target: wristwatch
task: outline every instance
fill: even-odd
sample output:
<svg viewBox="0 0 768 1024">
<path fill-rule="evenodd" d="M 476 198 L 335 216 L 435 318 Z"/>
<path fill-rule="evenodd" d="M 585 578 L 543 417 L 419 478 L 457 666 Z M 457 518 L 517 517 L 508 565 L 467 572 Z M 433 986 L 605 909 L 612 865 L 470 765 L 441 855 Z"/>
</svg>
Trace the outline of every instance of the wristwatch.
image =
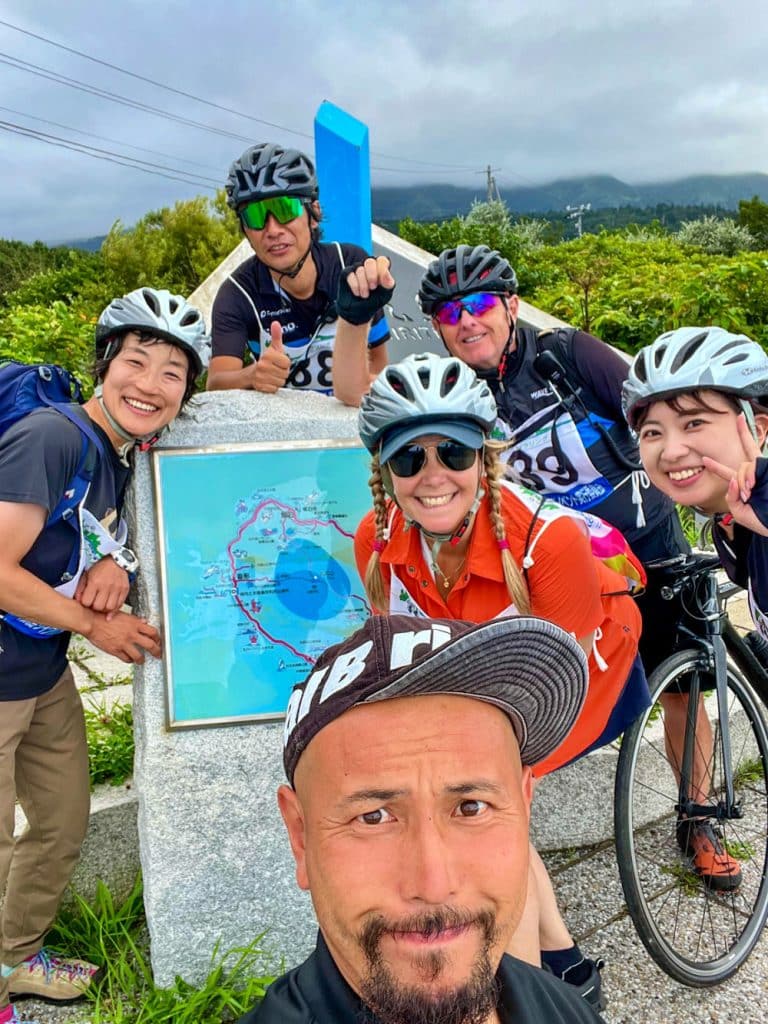
<svg viewBox="0 0 768 1024">
<path fill-rule="evenodd" d="M 130 575 L 134 575 L 139 570 L 139 560 L 133 551 L 125 546 L 110 553 L 116 564 Z"/>
</svg>

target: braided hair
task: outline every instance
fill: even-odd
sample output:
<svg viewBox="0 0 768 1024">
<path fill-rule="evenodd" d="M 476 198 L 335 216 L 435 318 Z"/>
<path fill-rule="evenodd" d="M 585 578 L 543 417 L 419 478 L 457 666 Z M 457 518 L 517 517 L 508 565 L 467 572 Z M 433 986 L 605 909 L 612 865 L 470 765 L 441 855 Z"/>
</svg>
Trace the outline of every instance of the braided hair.
<svg viewBox="0 0 768 1024">
<path fill-rule="evenodd" d="M 504 475 L 504 467 L 499 454 L 507 446 L 500 442 L 486 441 L 483 450 L 483 465 L 488 493 L 490 518 L 499 549 L 507 591 L 518 612 L 522 614 L 530 614 L 531 608 L 529 592 L 521 569 L 516 563 L 509 548 L 501 508 L 501 480 Z M 373 550 L 366 566 L 364 584 L 367 596 L 373 608 L 380 613 L 386 614 L 389 609 L 389 590 L 382 573 L 380 556 L 388 540 L 388 525 L 392 504 L 388 497 L 378 454 L 373 454 L 369 486 L 372 492 L 375 529 Z"/>
</svg>

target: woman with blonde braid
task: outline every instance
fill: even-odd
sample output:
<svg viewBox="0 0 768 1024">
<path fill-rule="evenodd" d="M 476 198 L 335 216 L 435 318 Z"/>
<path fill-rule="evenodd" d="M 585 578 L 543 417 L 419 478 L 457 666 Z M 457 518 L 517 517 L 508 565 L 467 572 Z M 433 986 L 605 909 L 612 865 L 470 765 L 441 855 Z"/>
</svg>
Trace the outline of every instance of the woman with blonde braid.
<svg viewBox="0 0 768 1024">
<path fill-rule="evenodd" d="M 593 555 L 588 531 L 582 517 L 502 479 L 501 444 L 488 439 L 496 419 L 496 405 L 488 387 L 463 361 L 426 354 L 412 356 L 381 371 L 361 405 L 358 422 L 361 438 L 373 457 L 370 482 L 375 506 L 359 525 L 355 538 L 356 560 L 374 611 L 383 614 L 403 613 L 480 622 L 503 615 L 532 614 L 551 620 L 574 635 L 589 658 L 590 690 L 571 734 L 557 751 L 533 770 L 538 777 L 617 737 L 648 703 L 648 689 L 637 651 L 641 619 L 624 579 Z M 599 963 L 582 957 L 559 914 L 544 865 L 532 849 L 532 864 L 538 901 L 536 926 L 544 963 L 597 1004 L 601 1003 Z M 524 956 L 525 940 L 513 951 Z"/>
</svg>

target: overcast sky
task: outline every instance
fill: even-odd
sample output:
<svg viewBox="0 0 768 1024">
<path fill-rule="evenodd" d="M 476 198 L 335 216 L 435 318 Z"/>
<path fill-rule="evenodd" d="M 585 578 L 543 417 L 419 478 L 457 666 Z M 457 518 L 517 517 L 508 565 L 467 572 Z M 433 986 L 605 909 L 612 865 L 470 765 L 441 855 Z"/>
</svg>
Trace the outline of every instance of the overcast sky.
<svg viewBox="0 0 768 1024">
<path fill-rule="evenodd" d="M 768 171 L 767 0 L 612 0 L 485 0 L 338 2 L 334 0 L 219 0 L 209 3 L 160 0 L 0 0 L 0 19 L 52 41 L 248 116 L 238 116 L 171 93 L 0 24 L 0 122 L 144 160 L 210 180 L 196 184 L 170 180 L 0 129 L 0 237 L 50 241 L 104 234 L 117 218 L 129 225 L 148 211 L 223 185 L 229 163 L 252 141 L 274 141 L 312 151 L 313 118 L 321 101 L 329 99 L 369 125 L 374 185 L 436 181 L 484 187 L 480 170 L 491 163 L 500 186 L 537 183 L 574 175 L 605 173 L 634 184 L 695 174 Z M 139 110 L 40 77 L 40 69 L 216 129 L 219 134 Z M 18 67 L 17 60 L 36 66 L 37 75 Z"/>
</svg>

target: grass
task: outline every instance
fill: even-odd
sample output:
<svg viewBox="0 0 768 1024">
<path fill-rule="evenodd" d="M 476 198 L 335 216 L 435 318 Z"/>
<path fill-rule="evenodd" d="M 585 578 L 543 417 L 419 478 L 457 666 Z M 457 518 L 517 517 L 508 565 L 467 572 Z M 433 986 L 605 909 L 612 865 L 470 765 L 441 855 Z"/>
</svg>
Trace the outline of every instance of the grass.
<svg viewBox="0 0 768 1024">
<path fill-rule="evenodd" d="M 116 902 L 108 888 L 100 882 L 93 903 L 89 903 L 76 894 L 73 909 L 60 915 L 46 943 L 62 955 L 83 958 L 104 968 L 104 980 L 89 997 L 91 1003 L 89 1019 L 92 1024 L 228 1024 L 235 1021 L 261 999 L 275 975 L 263 972 L 270 959 L 261 948 L 262 934 L 247 945 L 221 953 L 219 949 L 213 950 L 209 975 L 198 987 L 178 977 L 169 989 L 159 989 L 154 985 L 148 955 L 141 880 L 137 879 L 132 891 L 122 903 Z"/>
<path fill-rule="evenodd" d="M 103 701 L 98 707 L 84 707 L 89 755 L 89 767 L 91 787 L 99 783 L 107 782 L 117 786 L 125 782 L 133 774 L 134 748 L 132 706 L 127 703 L 115 703 L 110 709 Z"/>
<path fill-rule="evenodd" d="M 90 682 L 88 686 L 80 687 L 80 693 L 86 693 L 95 692 L 122 685 L 131 684 L 133 680 L 133 671 L 120 675 L 108 676 L 95 669 L 90 663 L 94 659 L 96 652 L 86 644 L 82 637 L 73 634 L 68 650 L 68 659 L 79 668 L 88 675 Z"/>
<path fill-rule="evenodd" d="M 702 884 L 700 879 L 697 874 L 681 863 L 682 864 L 664 865 L 660 866 L 660 872 L 670 876 L 676 880 L 680 885 L 684 893 L 690 897 L 696 897 L 701 890 Z"/>
<path fill-rule="evenodd" d="M 764 768 L 762 758 L 758 756 L 745 760 L 739 763 L 734 773 L 734 785 L 744 785 L 750 783 L 760 782 L 764 777 Z"/>
</svg>

